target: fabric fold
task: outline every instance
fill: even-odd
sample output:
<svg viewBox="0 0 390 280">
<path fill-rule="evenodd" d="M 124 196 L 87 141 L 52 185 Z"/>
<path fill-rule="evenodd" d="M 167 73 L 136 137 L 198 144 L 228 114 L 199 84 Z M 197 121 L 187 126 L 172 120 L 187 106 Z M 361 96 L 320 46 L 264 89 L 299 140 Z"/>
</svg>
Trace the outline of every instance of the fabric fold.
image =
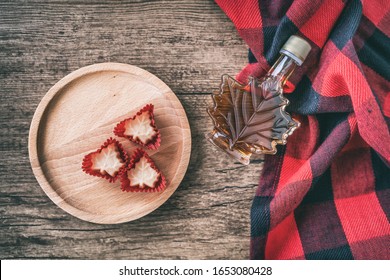
<svg viewBox="0 0 390 280">
<path fill-rule="evenodd" d="M 249 76 L 261 77 L 278 58 L 280 48 L 291 35 L 301 36 L 311 44 L 312 50 L 302 67 L 298 68 L 291 78 L 294 91 L 287 96 L 290 101 L 289 111 L 303 124 L 288 140 L 286 147 L 280 147 L 276 156 L 265 156 L 265 162 L 251 210 L 251 258 L 258 259 L 390 259 L 390 220 L 390 138 L 389 134 L 390 118 L 390 1 L 331 0 L 327 1 L 292 0 L 247 0 L 243 1 L 225 0 L 215 0 L 232 21 L 249 48 L 249 63 L 236 77 L 241 82 L 246 82 Z"/>
</svg>

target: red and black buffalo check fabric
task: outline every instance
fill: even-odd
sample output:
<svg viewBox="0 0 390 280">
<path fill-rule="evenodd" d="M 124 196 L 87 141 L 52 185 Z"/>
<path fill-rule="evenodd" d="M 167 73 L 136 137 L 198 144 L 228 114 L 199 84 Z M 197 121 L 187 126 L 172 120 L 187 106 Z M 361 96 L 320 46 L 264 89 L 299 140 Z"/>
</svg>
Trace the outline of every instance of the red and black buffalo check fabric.
<svg viewBox="0 0 390 280">
<path fill-rule="evenodd" d="M 389 134 L 390 116 L 390 1 L 386 0 L 325 0 L 247 0 L 243 1 L 229 0 L 216 0 L 218 4 L 230 18 L 249 47 L 249 63 L 236 78 L 244 83 L 249 75 L 262 76 L 278 58 L 280 48 L 290 36 L 296 34 L 308 40 L 313 48 L 302 67 L 298 67 L 291 80 L 296 89 L 287 96 L 291 102 L 288 109 L 302 124 L 289 139 L 287 146 L 279 146 L 277 156 L 265 156 L 265 163 L 251 211 L 251 259 L 390 259 L 390 226 L 389 222 L 390 206 L 390 138 Z"/>
</svg>

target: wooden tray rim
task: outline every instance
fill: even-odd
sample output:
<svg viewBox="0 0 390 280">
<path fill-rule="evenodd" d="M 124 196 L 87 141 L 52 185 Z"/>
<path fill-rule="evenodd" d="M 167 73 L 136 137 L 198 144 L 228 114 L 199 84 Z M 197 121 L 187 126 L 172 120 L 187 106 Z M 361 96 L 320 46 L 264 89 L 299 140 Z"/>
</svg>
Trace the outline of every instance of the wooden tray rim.
<svg viewBox="0 0 390 280">
<path fill-rule="evenodd" d="M 139 67 L 122 63 L 108 62 L 106 63 L 99 63 L 86 66 L 78 69 L 68 74 L 60 80 L 53 86 L 49 90 L 40 101 L 34 114 L 31 122 L 28 141 L 29 159 L 33 173 L 40 186 L 46 194 L 56 205 L 69 214 L 85 221 L 101 224 L 115 224 L 129 222 L 140 218 L 154 211 L 167 201 L 172 194 L 176 191 L 185 175 L 188 166 L 191 153 L 191 133 L 188 118 L 183 107 L 183 111 L 185 118 L 180 118 L 183 132 L 183 152 L 185 147 L 188 146 L 188 156 L 182 156 L 178 164 L 178 168 L 174 177 L 178 183 L 175 189 L 160 205 L 151 210 L 146 213 L 130 219 L 126 218 L 119 219 L 115 222 L 102 222 L 101 219 L 111 215 L 99 214 L 93 214 L 79 209 L 65 202 L 59 203 L 56 201 L 62 201 L 62 199 L 48 181 L 40 165 L 38 151 L 38 139 L 40 123 L 46 109 L 54 97 L 69 83 L 86 75 L 102 71 L 114 71 L 123 72 L 131 74 L 135 72 L 141 73 L 154 85 L 164 93 L 170 93 L 170 97 L 176 101 L 182 106 L 180 101 L 170 88 L 160 79 L 151 73 Z"/>
</svg>

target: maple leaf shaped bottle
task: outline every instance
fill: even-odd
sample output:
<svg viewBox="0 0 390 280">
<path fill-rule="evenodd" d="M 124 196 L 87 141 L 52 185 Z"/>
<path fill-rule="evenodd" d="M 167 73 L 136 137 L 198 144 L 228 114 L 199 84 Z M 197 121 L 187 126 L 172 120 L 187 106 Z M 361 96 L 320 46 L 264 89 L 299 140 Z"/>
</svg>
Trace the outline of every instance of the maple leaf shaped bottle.
<svg viewBox="0 0 390 280">
<path fill-rule="evenodd" d="M 300 124 L 287 113 L 284 108 L 290 103 L 283 95 L 283 87 L 294 70 L 296 65 L 301 66 L 311 49 L 310 43 L 299 37 L 294 35 L 289 38 L 280 51 L 280 57 L 264 77 L 259 79 L 250 77 L 247 85 L 241 84 L 228 75 L 223 75 L 220 90 L 212 94 L 214 105 L 207 110 L 213 121 L 214 127 L 213 131 L 205 136 L 209 141 L 229 154 L 233 158 L 246 165 L 250 163 L 250 157 L 254 154 L 276 154 L 276 144 L 286 145 L 288 137 Z"/>
</svg>

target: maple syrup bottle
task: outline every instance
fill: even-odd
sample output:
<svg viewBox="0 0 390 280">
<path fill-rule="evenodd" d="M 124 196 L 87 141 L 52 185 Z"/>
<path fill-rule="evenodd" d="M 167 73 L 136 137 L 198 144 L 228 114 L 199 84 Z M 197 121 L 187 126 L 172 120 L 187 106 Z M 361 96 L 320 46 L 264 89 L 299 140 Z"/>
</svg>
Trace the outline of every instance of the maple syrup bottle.
<svg viewBox="0 0 390 280">
<path fill-rule="evenodd" d="M 298 64 L 300 67 L 311 50 L 310 44 L 299 36 L 292 35 L 280 50 L 280 57 L 264 77 L 259 79 L 250 77 L 247 85 L 241 84 L 228 75 L 223 75 L 219 91 L 212 94 L 214 105 L 207 110 L 213 121 L 214 127 L 211 133 L 206 134 L 206 138 L 212 143 L 227 153 L 233 158 L 246 165 L 250 163 L 250 157 L 254 154 L 273 154 L 277 153 L 276 144 L 286 145 L 287 137 L 292 134 L 295 129 L 299 127 L 299 122 L 291 118 L 284 108 L 290 103 L 283 95 L 283 87 Z"/>
</svg>

